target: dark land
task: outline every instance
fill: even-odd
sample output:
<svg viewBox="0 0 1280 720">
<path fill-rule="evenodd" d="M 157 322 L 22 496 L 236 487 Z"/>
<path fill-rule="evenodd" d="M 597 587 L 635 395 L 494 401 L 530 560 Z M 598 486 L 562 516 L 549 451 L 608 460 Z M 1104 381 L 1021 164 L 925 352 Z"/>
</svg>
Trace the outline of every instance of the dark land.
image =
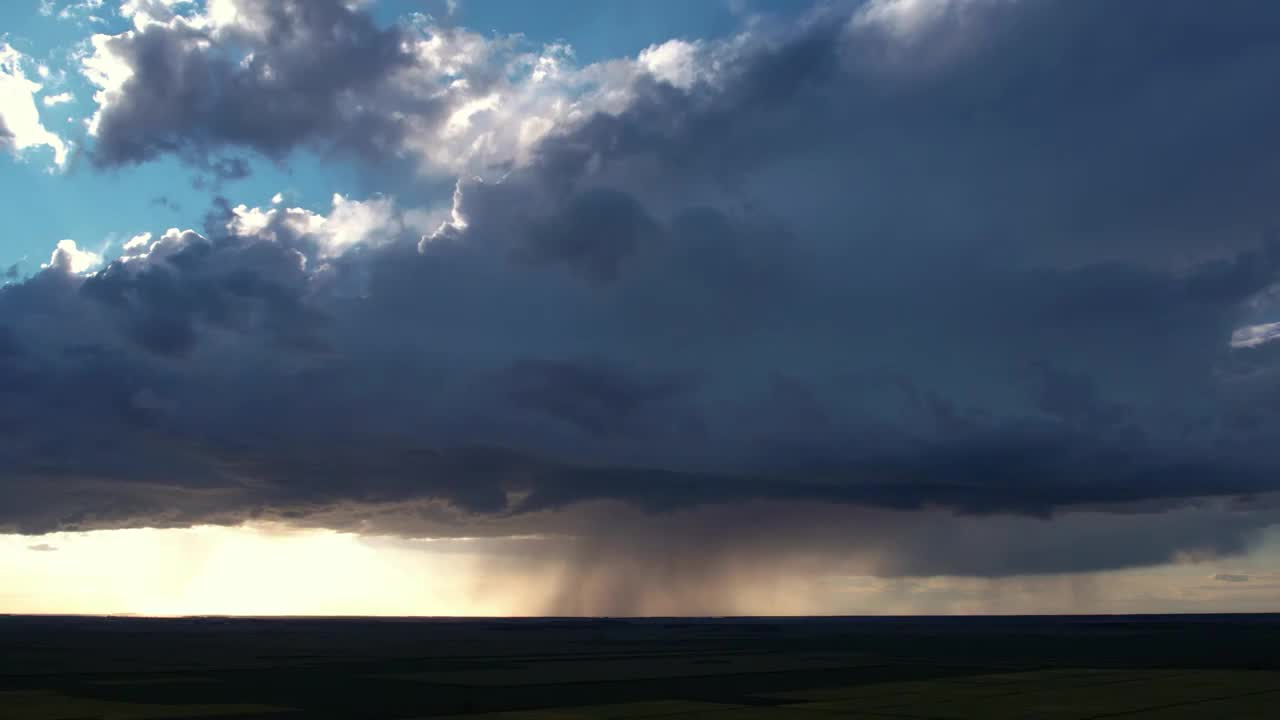
<svg viewBox="0 0 1280 720">
<path fill-rule="evenodd" d="M 539 619 L 521 620 L 0 617 L 0 720 L 134 720 L 167 718 L 282 719 L 340 718 L 389 719 L 461 716 L 521 720 L 604 718 L 712 718 L 716 719 L 821 718 L 1280 718 L 1280 615 L 928 618 Z"/>
</svg>

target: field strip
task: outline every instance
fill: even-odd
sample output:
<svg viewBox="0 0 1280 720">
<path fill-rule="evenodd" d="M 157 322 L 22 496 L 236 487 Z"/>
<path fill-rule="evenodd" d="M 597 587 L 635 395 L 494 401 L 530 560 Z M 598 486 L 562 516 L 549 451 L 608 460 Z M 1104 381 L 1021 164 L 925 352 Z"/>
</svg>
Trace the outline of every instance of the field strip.
<svg viewBox="0 0 1280 720">
<path fill-rule="evenodd" d="M 1066 690 L 1081 690 L 1130 683 L 1147 682 L 1154 679 L 1150 677 L 1127 677 L 1129 678 L 1112 679 L 1064 686 L 1044 687 L 1032 686 L 979 696 L 983 700 L 995 700 L 1020 696 L 1033 696 L 1038 693 L 1056 692 Z M 1195 674 L 1189 671 L 1168 676 L 1159 680 L 1173 679 Z M 939 699 L 939 705 L 949 701 L 945 699 Z M 882 709 L 889 709 L 896 706 L 889 706 Z M 921 695 L 918 691 L 915 695 Z"/>
<path fill-rule="evenodd" d="M 1081 718 L 1081 720 L 1100 720 L 1106 718 L 1129 716 L 1145 713 L 1216 702 L 1226 701 L 1271 694 L 1280 693 L 1280 688 L 1255 691 L 1231 695 L 1211 697 L 1152 706 L 1139 709 L 1120 711 L 1098 714 Z"/>
</svg>

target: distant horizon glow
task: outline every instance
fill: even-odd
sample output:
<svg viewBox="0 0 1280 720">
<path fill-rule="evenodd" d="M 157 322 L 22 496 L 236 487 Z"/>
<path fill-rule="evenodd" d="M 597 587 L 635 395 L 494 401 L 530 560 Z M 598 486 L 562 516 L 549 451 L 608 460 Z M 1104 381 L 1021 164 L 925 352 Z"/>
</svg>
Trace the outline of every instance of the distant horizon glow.
<svg viewBox="0 0 1280 720">
<path fill-rule="evenodd" d="M 278 524 L 249 524 L 231 527 L 209 525 L 178 529 L 132 529 L 53 533 L 39 536 L 0 535 L 0 614 L 178 617 L 400 617 L 404 618 L 609 617 L 610 613 L 560 613 L 553 603 L 564 568 L 518 568 L 478 542 L 371 537 L 322 529 L 300 529 Z M 737 587 L 748 600 L 740 611 L 680 613 L 678 607 L 643 616 L 979 615 L 1264 612 L 1280 607 L 1280 573 L 1268 571 L 1280 553 L 1280 534 L 1272 533 L 1262 547 L 1235 562 L 1183 562 L 1155 568 L 1053 576 L 1028 576 L 994 579 L 955 577 L 911 578 L 841 577 L 792 578 L 787 591 L 807 595 L 782 602 L 761 587 Z"/>
<path fill-rule="evenodd" d="M 126 614 L 161 617 L 201 615 L 504 615 L 519 612 L 509 598 L 492 597 L 455 580 L 470 558 L 462 553 L 424 553 L 393 547 L 377 547 L 352 534 L 320 529 L 299 530 L 276 525 L 234 527 L 202 526 L 183 529 L 131 529 L 52 534 L 38 537 L 0 536 L 0 577 L 21 579 L 0 591 L 0 612 L 92 614 Z M 31 551 L 35 544 L 57 549 Z"/>
</svg>

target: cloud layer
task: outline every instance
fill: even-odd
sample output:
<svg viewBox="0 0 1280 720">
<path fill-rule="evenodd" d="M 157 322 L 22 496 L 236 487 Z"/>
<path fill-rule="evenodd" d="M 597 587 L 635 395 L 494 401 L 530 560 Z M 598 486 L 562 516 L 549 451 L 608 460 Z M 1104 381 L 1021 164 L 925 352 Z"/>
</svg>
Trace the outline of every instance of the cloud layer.
<svg viewBox="0 0 1280 720">
<path fill-rule="evenodd" d="M 234 159 L 320 150 L 363 164 L 410 157 L 428 175 L 462 173 L 449 206 L 422 214 L 422 179 L 363 200 L 337 196 L 327 216 L 302 208 L 216 204 L 202 227 L 140 237 L 98 272 L 62 246 L 43 273 L 0 290 L 1 526 L 19 531 L 236 521 L 253 517 L 408 535 L 586 537 L 580 568 L 635 567 L 690 579 L 754 556 L 890 575 L 1000 575 L 1122 567 L 1241 552 L 1274 518 L 1277 469 L 1275 294 L 1280 248 L 1275 239 L 1279 106 L 1268 86 L 1280 64 L 1279 13 L 1251 3 L 1154 2 L 873 2 L 820 6 L 791 28 L 757 27 L 721 42 L 668 42 L 631 59 L 576 68 L 567 52 L 435 27 L 422 18 L 383 28 L 350 2 L 212 0 L 201 11 L 178 3 L 129 3 L 135 29 L 95 39 L 85 67 L 100 89 L 91 156 L 103 167 L 174 154 L 201 167 L 235 171 Z M 628 586 L 604 583 L 603 596 L 626 596 Z"/>
<path fill-rule="evenodd" d="M 534 48 L 517 36 L 489 38 L 460 28 L 440 26 L 418 13 L 391 27 L 378 27 L 360 4 L 333 0 L 209 0 L 204 8 L 188 2 L 126 3 L 122 10 L 136 28 L 116 35 L 96 34 L 83 64 L 86 77 L 97 86 L 99 108 L 88 124 L 95 141 L 92 158 L 100 168 L 137 164 L 171 152 L 196 165 L 224 175 L 243 171 L 242 151 L 281 161 L 300 148 L 383 163 L 405 158 L 428 173 L 480 172 L 522 160 L 532 145 L 558 121 L 619 101 L 608 97 L 625 74 L 635 74 L 631 63 L 604 64 L 580 71 L 569 66 L 570 51 L 562 45 Z"/>
</svg>

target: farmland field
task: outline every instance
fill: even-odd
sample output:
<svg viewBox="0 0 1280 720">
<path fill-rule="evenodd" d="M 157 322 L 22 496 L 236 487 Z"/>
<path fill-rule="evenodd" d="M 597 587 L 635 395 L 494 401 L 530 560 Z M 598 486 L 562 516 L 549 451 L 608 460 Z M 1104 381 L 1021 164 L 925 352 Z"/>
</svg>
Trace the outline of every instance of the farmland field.
<svg viewBox="0 0 1280 720">
<path fill-rule="evenodd" d="M 739 720 L 802 718 L 1004 719 L 1165 718 L 1267 718 L 1280 716 L 1280 616 L 1037 617 L 1033 618 L 797 618 L 593 620 L 546 619 L 510 620 L 0 617 L 0 720 L 355 718 L 396 719 L 454 717 L 498 720 L 564 720 L 649 718 Z"/>
</svg>

